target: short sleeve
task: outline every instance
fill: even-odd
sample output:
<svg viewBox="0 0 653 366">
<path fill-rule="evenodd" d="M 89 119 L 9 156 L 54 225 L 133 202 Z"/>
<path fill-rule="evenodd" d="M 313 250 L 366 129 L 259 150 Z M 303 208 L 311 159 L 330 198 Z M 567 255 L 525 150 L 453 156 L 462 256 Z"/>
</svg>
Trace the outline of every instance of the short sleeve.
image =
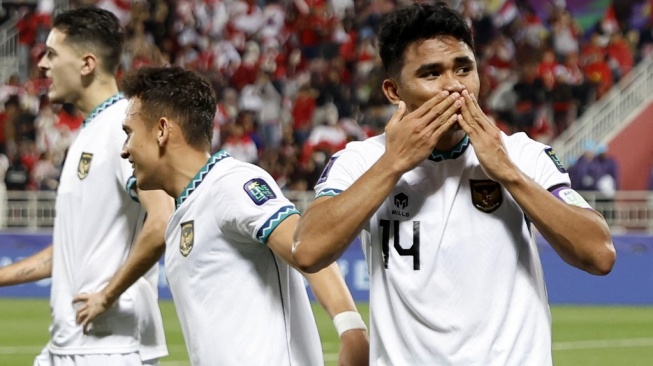
<svg viewBox="0 0 653 366">
<path fill-rule="evenodd" d="M 520 133 L 511 136 L 510 151 L 511 158 L 515 161 L 519 168 L 540 185 L 547 190 L 554 187 L 562 185 L 570 186 L 570 181 L 569 176 L 564 166 L 558 158 L 552 148 L 546 145 L 530 139 L 524 134 Z"/>
<path fill-rule="evenodd" d="M 213 197 L 220 197 L 220 203 L 216 205 L 217 222 L 221 223 L 223 231 L 266 244 L 269 237 L 279 224 L 289 217 L 299 213 L 294 204 L 285 197 L 273 178 L 263 170 L 255 166 L 243 165 L 236 167 L 223 177 L 213 188 L 218 191 L 213 192 Z"/>
<path fill-rule="evenodd" d="M 333 155 L 324 169 L 315 187 L 316 197 L 329 196 L 335 196 L 347 189 L 366 172 L 377 159 L 373 153 L 375 151 L 368 151 L 368 155 L 364 153 L 365 148 L 363 143 L 352 143 L 347 146 L 347 148 Z"/>
</svg>

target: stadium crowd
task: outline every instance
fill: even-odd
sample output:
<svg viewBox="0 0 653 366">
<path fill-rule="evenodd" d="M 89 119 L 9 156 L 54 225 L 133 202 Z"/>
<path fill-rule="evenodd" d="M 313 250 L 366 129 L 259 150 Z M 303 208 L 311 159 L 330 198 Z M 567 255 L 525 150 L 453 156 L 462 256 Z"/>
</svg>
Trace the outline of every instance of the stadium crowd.
<svg viewBox="0 0 653 366">
<path fill-rule="evenodd" d="M 144 65 L 168 63 L 195 70 L 210 79 L 219 97 L 215 121 L 213 150 L 224 149 L 238 159 L 257 164 L 272 174 L 282 188 L 294 190 L 312 189 L 330 155 L 352 140 L 359 140 L 382 132 L 395 107 L 388 103 L 381 89 L 384 73 L 376 48 L 376 28 L 385 13 L 403 4 L 404 0 L 331 0 L 260 1 L 248 0 L 72 0 L 70 6 L 96 5 L 114 11 L 127 29 L 128 40 L 121 68 L 122 72 Z M 476 35 L 476 50 L 483 93 L 479 97 L 482 107 L 507 134 L 523 130 L 535 139 L 546 143 L 559 134 L 594 102 L 599 99 L 653 49 L 653 33 L 650 20 L 644 27 L 633 27 L 629 19 L 618 19 L 611 10 L 590 29 L 582 29 L 562 1 L 550 7 L 545 18 L 525 1 L 507 0 L 502 7 L 491 11 L 479 0 L 456 1 Z M 18 25 L 21 54 L 25 56 L 23 71 L 0 86 L 0 153 L 0 171 L 6 170 L 5 181 L 9 190 L 56 190 L 59 173 L 67 148 L 81 126 L 83 118 L 69 105 L 51 105 L 46 98 L 48 83 L 36 65 L 42 53 L 54 6 L 51 0 L 42 0 L 34 7 L 22 5 L 12 9 L 21 17 Z"/>
</svg>

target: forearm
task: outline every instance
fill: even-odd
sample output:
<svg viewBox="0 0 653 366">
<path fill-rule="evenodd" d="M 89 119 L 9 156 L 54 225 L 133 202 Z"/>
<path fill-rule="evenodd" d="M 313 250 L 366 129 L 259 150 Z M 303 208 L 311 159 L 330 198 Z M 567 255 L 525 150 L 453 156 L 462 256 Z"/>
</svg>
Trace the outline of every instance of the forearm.
<svg viewBox="0 0 653 366">
<path fill-rule="evenodd" d="M 113 304 L 121 295 L 125 291 L 158 262 L 165 250 L 165 244 L 164 233 L 165 227 L 161 227 L 161 223 L 148 218 L 139 234 L 132 245 L 132 248 L 126 261 L 113 276 L 111 280 L 102 291 L 104 293 L 109 304 Z"/>
<path fill-rule="evenodd" d="M 0 268 L 0 286 L 7 286 L 20 284 L 37 281 L 46 278 L 51 277 L 52 273 L 52 266 L 53 248 L 51 244 L 48 247 L 37 253 L 29 257 L 2 268 Z"/>
<path fill-rule="evenodd" d="M 350 187 L 337 196 L 330 198 L 320 198 L 303 214 L 295 231 L 294 239 L 293 258 L 301 270 L 312 273 L 324 268 L 338 259 L 363 228 L 365 224 L 390 194 L 402 174 L 389 169 L 381 160 L 375 164 Z"/>
<path fill-rule="evenodd" d="M 602 217 L 596 211 L 578 207 L 565 203 L 524 175 L 520 173 L 515 181 L 503 184 L 545 239 L 568 264 L 593 274 L 602 275 L 609 273 L 615 263 L 615 253 L 608 225 Z"/>
<path fill-rule="evenodd" d="M 352 337 L 367 340 L 367 326 L 358 312 L 355 303 L 341 274 L 337 263 L 334 263 L 329 266 L 314 274 L 304 274 L 307 279 L 316 298 L 334 322 L 335 329 L 341 337 L 346 333 Z M 349 331 L 356 331 L 357 334 L 353 334 Z"/>
<path fill-rule="evenodd" d="M 356 307 L 348 288 L 341 274 L 337 263 L 334 262 L 329 266 L 316 273 L 310 274 L 304 274 L 310 285 L 314 295 L 320 304 L 332 319 L 336 315 L 345 311 L 357 311 Z"/>
</svg>

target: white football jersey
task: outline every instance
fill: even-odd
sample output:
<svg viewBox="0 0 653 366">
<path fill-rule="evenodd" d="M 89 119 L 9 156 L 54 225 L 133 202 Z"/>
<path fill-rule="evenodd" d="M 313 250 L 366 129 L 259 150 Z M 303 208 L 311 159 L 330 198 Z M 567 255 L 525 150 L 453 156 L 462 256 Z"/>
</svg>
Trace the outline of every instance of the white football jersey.
<svg viewBox="0 0 653 366">
<path fill-rule="evenodd" d="M 220 151 L 211 157 L 177 200 L 177 208 L 167 227 L 165 265 L 167 278 L 182 328 L 192 366 L 208 365 L 245 366 L 251 365 L 302 366 L 324 365 L 320 341 L 315 321 L 301 274 L 286 264 L 266 246 L 267 238 L 284 219 L 299 212 L 291 202 L 285 198 L 272 177 L 259 167 L 239 161 Z"/>
<path fill-rule="evenodd" d="M 392 193 L 370 220 L 361 236 L 370 271 L 371 365 L 460 365 L 497 366 L 552 365 L 551 347 L 550 314 L 539 255 L 524 213 L 509 193 L 485 174 L 466 136 L 455 148 L 448 152 L 433 152 L 430 158 L 402 176 Z M 316 185 L 317 196 L 336 195 L 350 186 L 380 158 L 385 149 L 385 134 L 360 142 L 350 143 L 346 149 L 334 155 Z M 523 172 L 545 188 L 570 183 L 566 172 L 550 149 L 520 133 L 503 137 L 510 157 Z"/>
<path fill-rule="evenodd" d="M 93 293 L 102 290 L 126 260 L 133 241 L 143 223 L 144 213 L 140 204 L 132 199 L 129 185 L 133 183 L 131 166 L 128 161 L 121 158 L 120 153 L 126 137 L 122 125 L 128 103 L 120 93 L 107 100 L 93 111 L 70 148 L 62 171 L 56 202 L 56 215 L 53 234 L 53 264 L 51 298 L 52 317 L 50 351 L 55 354 L 131 353 L 139 351 L 144 360 L 156 358 L 167 355 L 161 317 L 157 302 L 158 266 L 154 266 L 145 277 L 141 278 L 122 295 L 114 306 L 92 323 L 90 334 L 84 335 L 81 327 L 75 323 L 76 309 L 72 303 L 73 296 L 80 293 Z"/>
</svg>

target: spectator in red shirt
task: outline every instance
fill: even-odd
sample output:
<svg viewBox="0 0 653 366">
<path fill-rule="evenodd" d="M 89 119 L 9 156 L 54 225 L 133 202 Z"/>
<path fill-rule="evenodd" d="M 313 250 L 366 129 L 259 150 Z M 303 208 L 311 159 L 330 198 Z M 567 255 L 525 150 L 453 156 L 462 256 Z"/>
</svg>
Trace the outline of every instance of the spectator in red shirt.
<svg viewBox="0 0 653 366">
<path fill-rule="evenodd" d="M 300 88 L 292 110 L 293 124 L 293 134 L 295 142 L 298 146 L 302 146 L 310 134 L 312 126 L 312 121 L 316 106 L 316 96 L 310 85 L 306 84 Z"/>
</svg>

